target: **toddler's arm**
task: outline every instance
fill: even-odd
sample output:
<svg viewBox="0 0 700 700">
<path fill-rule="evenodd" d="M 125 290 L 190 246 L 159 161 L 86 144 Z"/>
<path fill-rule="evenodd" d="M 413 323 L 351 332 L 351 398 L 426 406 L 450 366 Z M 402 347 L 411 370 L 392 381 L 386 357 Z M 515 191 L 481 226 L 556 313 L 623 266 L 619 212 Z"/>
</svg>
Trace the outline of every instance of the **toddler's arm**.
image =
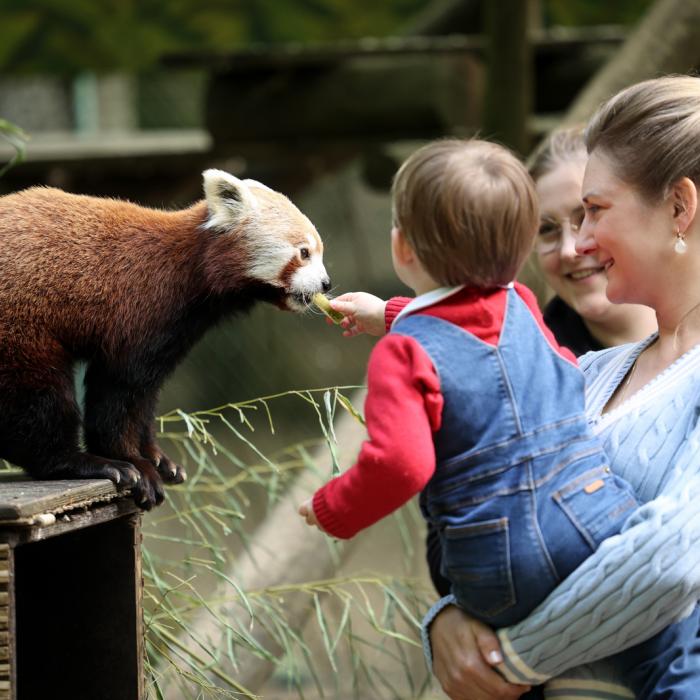
<svg viewBox="0 0 700 700">
<path fill-rule="evenodd" d="M 355 464 L 317 491 L 310 504 L 303 504 L 299 512 L 311 525 L 313 517 L 325 532 L 335 537 L 347 539 L 394 511 L 418 493 L 432 476 L 435 466 L 435 451 L 431 434 L 440 427 L 442 404 L 439 379 L 429 357 L 416 341 L 409 337 L 390 334 L 379 341 L 372 352 L 368 368 L 368 390 L 365 405 L 368 438 L 363 444 Z"/>
<path fill-rule="evenodd" d="M 300 505 L 298 509 L 298 512 L 304 519 L 307 525 L 311 526 L 315 526 L 323 531 L 317 519 L 313 510 L 312 498 L 309 498 Z"/>
<path fill-rule="evenodd" d="M 364 333 L 376 336 L 382 336 L 385 332 L 385 312 L 386 302 L 378 297 L 365 292 L 349 292 L 329 301 L 331 307 L 345 316 L 344 320 L 339 323 L 344 330 L 343 336 L 350 337 Z"/>
</svg>

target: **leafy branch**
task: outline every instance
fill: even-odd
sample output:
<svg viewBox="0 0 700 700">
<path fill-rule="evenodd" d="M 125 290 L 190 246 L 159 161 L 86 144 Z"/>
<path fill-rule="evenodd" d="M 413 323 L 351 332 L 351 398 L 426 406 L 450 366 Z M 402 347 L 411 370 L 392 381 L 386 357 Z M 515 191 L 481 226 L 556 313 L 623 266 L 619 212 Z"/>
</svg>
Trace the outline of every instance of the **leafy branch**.
<svg viewBox="0 0 700 700">
<path fill-rule="evenodd" d="M 293 478 L 307 471 L 327 479 L 318 466 L 320 452 L 330 456 L 334 473 L 338 468 L 334 422 L 340 409 L 362 423 L 362 417 L 345 393 L 358 387 L 326 387 L 312 390 L 294 390 L 190 413 L 174 410 L 160 417 L 160 441 L 169 441 L 190 473 L 187 483 L 170 489 L 168 504 L 147 518 L 144 536 L 144 565 L 149 691 L 156 698 L 189 697 L 195 687 L 197 697 L 254 698 L 256 688 L 246 688 L 236 677 L 254 657 L 274 664 L 289 686 L 303 698 L 305 685 L 311 682 L 322 697 L 325 686 L 318 669 L 329 666 L 336 680 L 341 676 L 374 688 L 373 697 L 381 697 L 384 674 L 374 668 L 372 657 L 390 659 L 401 667 L 413 697 L 422 692 L 428 676 L 415 680 L 416 670 L 407 653 L 417 645 L 419 620 L 430 596 L 416 581 L 388 576 L 363 574 L 248 589 L 237 577 L 236 549 L 249 551 L 253 543 L 249 518 L 259 516 L 260 494 L 270 502 L 279 498 Z M 321 435 L 268 453 L 253 442 L 252 435 L 262 425 L 274 436 L 273 403 L 288 398 L 301 401 Z M 292 611 L 301 609 L 312 612 L 304 632 Z M 399 517 L 399 530 L 406 544 L 405 522 Z M 194 622 L 203 616 L 210 632 Z M 175 697 L 168 694 L 174 685 L 179 688 Z M 313 647 L 308 638 L 309 633 L 317 639 Z"/>
<path fill-rule="evenodd" d="M 23 130 L 8 121 L 4 119 L 0 118 L 0 138 L 9 143 L 15 151 L 15 155 L 4 166 L 0 167 L 0 177 L 6 173 L 11 168 L 23 161 L 26 153 L 26 143 L 29 137 Z"/>
</svg>

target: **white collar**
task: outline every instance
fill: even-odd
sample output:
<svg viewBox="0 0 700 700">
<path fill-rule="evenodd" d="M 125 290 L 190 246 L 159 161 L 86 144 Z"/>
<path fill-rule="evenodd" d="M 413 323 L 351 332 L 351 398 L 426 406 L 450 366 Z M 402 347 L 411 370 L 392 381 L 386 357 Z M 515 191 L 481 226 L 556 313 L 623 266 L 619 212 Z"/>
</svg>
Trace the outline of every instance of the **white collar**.
<svg viewBox="0 0 700 700">
<path fill-rule="evenodd" d="M 447 286 L 438 288 L 417 296 L 413 299 L 397 314 L 392 323 L 391 328 L 395 325 L 398 320 L 402 317 L 433 305 L 463 290 L 468 285 L 460 285 L 456 286 Z M 504 288 L 509 289 L 514 286 L 514 282 L 511 282 L 506 285 L 498 285 Z"/>
</svg>

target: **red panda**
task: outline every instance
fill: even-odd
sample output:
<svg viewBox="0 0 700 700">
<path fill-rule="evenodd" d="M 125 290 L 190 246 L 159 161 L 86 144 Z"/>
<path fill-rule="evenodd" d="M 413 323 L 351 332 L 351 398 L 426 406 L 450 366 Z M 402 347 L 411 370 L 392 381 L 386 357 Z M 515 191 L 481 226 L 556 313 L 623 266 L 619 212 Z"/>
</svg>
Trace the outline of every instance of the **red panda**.
<svg viewBox="0 0 700 700">
<path fill-rule="evenodd" d="M 22 467 L 35 478 L 108 478 L 118 484 L 131 486 L 137 503 L 146 510 L 163 501 L 163 482 L 180 483 L 186 474 L 162 452 L 154 440 L 154 416 L 158 392 L 164 380 L 207 329 L 232 312 L 245 310 L 260 299 L 292 311 L 304 311 L 315 293 L 329 290 L 330 282 L 322 261 L 323 244 L 313 224 L 284 196 L 252 180 L 241 180 L 218 169 L 203 173 L 205 198 L 182 211 L 161 211 L 118 200 L 74 195 L 56 189 L 39 187 L 0 197 L 0 457 Z M 79 446 L 81 415 L 74 393 L 73 369 L 77 360 L 85 361 L 84 451 Z"/>
</svg>

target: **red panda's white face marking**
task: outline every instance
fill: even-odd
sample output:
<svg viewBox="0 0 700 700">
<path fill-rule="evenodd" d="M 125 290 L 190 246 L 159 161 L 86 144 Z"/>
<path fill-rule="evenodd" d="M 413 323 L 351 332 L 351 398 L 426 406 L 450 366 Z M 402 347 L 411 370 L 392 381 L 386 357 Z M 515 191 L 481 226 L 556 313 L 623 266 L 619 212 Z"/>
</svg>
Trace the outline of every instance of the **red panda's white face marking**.
<svg viewBox="0 0 700 700">
<path fill-rule="evenodd" d="M 282 293 L 281 306 L 300 312 L 306 308 L 315 293 L 328 290 L 330 282 L 323 263 L 323 244 L 313 224 L 283 195 L 253 180 L 241 180 L 220 170 L 206 170 L 204 174 L 204 189 L 210 215 L 206 226 L 236 237 L 237 243 L 242 243 L 247 259 L 247 273 L 251 278 L 279 288 Z"/>
</svg>

